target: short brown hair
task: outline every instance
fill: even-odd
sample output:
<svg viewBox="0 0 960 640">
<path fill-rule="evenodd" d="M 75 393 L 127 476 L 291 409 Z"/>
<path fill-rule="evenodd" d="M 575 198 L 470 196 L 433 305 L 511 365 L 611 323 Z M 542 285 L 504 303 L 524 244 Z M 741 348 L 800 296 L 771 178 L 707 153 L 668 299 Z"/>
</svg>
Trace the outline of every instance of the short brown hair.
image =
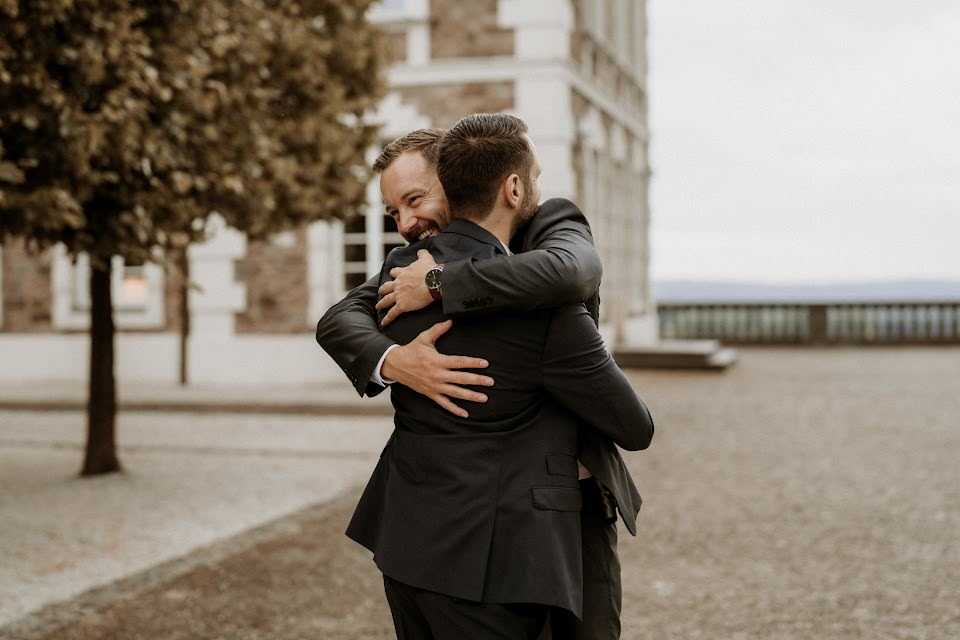
<svg viewBox="0 0 960 640">
<path fill-rule="evenodd" d="M 439 143 L 446 131 L 438 128 L 428 128 L 415 130 L 388 143 L 373 164 L 373 171 L 379 174 L 386 170 L 399 156 L 408 151 L 419 151 L 430 165 L 436 168 L 438 159 L 438 149 Z"/>
<path fill-rule="evenodd" d="M 503 179 L 511 173 L 517 172 L 527 185 L 530 181 L 528 175 L 533 163 L 532 152 L 524 136 L 528 126 L 519 118 L 506 114 L 478 113 L 463 117 L 447 132 L 440 144 L 438 164 L 438 175 L 449 204 L 451 216 L 464 218 L 481 219 L 490 213 L 496 200 L 498 190 Z"/>
</svg>

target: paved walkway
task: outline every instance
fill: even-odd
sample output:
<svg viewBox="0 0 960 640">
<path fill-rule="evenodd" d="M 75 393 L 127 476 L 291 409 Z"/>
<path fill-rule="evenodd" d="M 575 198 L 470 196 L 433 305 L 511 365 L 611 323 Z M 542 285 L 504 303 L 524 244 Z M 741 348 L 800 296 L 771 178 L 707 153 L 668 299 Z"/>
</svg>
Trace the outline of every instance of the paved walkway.
<svg viewBox="0 0 960 640">
<path fill-rule="evenodd" d="M 723 374 L 700 372 L 647 372 L 631 374 L 637 389 L 654 410 L 658 429 L 651 450 L 627 455 L 645 498 L 638 538 L 621 538 L 625 588 L 624 639 L 954 639 L 960 637 L 960 482 L 956 462 L 960 454 L 960 349 L 743 349 L 739 366 Z M 225 537 L 211 534 L 208 546 L 42 610 L 0 630 L 0 637 L 22 640 L 191 639 L 349 640 L 393 638 L 377 573 L 367 555 L 341 535 L 357 493 L 326 502 L 325 466 L 376 449 L 388 426 L 374 419 L 364 431 L 354 421 L 290 423 L 276 430 L 262 417 L 247 418 L 263 423 L 259 432 L 243 419 L 235 420 L 236 435 L 225 425 L 219 446 L 272 450 L 271 433 L 288 442 L 279 449 L 341 452 L 312 459 L 314 469 L 297 471 L 297 456 L 229 457 L 203 474 L 208 456 L 183 452 L 167 457 L 147 449 L 122 454 L 140 488 L 110 508 L 109 486 L 130 481 L 109 479 L 79 505 L 80 525 L 61 528 L 66 538 L 78 538 L 93 523 L 108 523 L 86 541 L 102 555 L 166 519 L 148 519 L 153 506 L 134 508 L 165 473 L 175 503 L 209 491 L 220 497 L 206 505 L 245 500 L 260 487 L 270 487 L 256 502 L 266 524 Z M 50 471 L 48 449 L 38 448 L 35 460 L 22 460 L 26 445 L 0 445 L 0 484 L 23 475 L 33 478 L 0 495 L 0 524 L 21 513 L 19 525 L 0 529 L 0 545 L 46 511 L 51 482 L 68 496 L 84 483 L 68 476 L 79 462 L 76 451 L 66 449 L 70 462 Z M 177 447 L 206 446 L 199 423 L 177 437 Z M 206 521 L 204 507 L 180 510 L 184 529 Z M 304 504 L 275 504 L 287 479 Z M 139 416 L 129 413 L 120 433 L 136 431 Z M 127 532 L 113 541 L 100 537 L 119 525 Z M 15 435 L 28 440 L 38 427 L 25 425 Z M 362 478 L 374 462 L 370 456 L 359 464 Z M 160 423 L 142 428 L 144 434 L 162 431 L 162 417 Z M 51 439 L 64 438 L 58 427 L 47 426 Z M 260 480 L 230 489 L 246 475 Z M 303 432 L 317 440 L 294 445 Z M 158 456 L 154 471 L 147 472 L 149 456 Z M 356 432 L 370 439 L 354 446 Z M 66 542 L 53 540 L 45 548 L 53 550 Z M 5 471 L 19 459 L 18 471 Z"/>
<path fill-rule="evenodd" d="M 74 412 L 0 412 L 0 573 L 0 626 L 48 602 L 69 598 L 93 586 L 104 584 L 313 504 L 329 501 L 363 484 L 393 426 L 387 418 L 266 416 L 245 414 L 121 413 L 118 422 L 119 455 L 124 473 L 81 479 L 77 477 L 82 459 L 84 415 Z"/>
<path fill-rule="evenodd" d="M 249 413 L 312 415 L 392 415 L 388 394 L 384 393 L 373 399 L 361 398 L 346 381 L 336 381 L 326 384 L 246 387 L 238 386 L 155 384 L 132 384 L 119 380 L 118 385 L 118 400 L 121 410 L 129 411 L 206 412 L 220 412 L 231 411 Z M 53 410 L 84 410 L 87 402 L 87 387 L 83 381 L 49 381 L 42 384 L 0 384 L 0 410 Z"/>
</svg>

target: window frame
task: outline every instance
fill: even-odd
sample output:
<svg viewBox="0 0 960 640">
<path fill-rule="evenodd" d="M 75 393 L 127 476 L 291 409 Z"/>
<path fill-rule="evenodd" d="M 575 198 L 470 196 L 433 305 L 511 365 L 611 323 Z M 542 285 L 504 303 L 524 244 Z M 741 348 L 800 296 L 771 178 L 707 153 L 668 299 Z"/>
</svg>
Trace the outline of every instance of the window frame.
<svg viewBox="0 0 960 640">
<path fill-rule="evenodd" d="M 55 330 L 89 330 L 90 318 L 89 278 L 90 272 L 89 257 L 85 254 L 78 255 L 75 261 L 68 256 L 64 246 L 58 244 L 54 249 L 52 268 L 52 325 Z M 165 304 L 165 275 L 163 266 L 148 262 L 134 268 L 141 269 L 146 285 L 146 301 L 142 304 L 132 304 L 123 300 L 122 290 L 126 265 L 121 257 L 115 255 L 112 259 L 111 286 L 115 327 L 119 330 L 160 330 L 166 327 Z"/>
</svg>

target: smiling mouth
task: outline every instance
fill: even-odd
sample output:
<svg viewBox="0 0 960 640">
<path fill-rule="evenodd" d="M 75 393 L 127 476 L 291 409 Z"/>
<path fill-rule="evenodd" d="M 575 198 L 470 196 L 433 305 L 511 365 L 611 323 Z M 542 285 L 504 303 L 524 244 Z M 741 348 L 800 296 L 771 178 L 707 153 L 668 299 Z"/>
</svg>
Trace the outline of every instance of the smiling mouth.
<svg viewBox="0 0 960 640">
<path fill-rule="evenodd" d="M 429 237 L 435 236 L 439 234 L 439 229 L 436 227 L 431 225 L 426 229 L 419 234 L 416 238 L 417 241 L 421 241 Z"/>
</svg>

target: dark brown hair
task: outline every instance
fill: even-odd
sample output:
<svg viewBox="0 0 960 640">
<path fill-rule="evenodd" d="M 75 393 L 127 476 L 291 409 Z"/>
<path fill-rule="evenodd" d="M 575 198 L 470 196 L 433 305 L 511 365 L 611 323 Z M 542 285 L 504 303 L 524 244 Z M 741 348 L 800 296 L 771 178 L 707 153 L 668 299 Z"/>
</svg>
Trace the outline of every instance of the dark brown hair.
<svg viewBox="0 0 960 640">
<path fill-rule="evenodd" d="M 528 128 L 522 120 L 512 115 L 479 113 L 463 117 L 449 130 L 440 143 L 438 165 L 438 175 L 447 198 L 452 217 L 482 219 L 490 213 L 496 200 L 498 190 L 504 178 L 511 173 L 519 173 L 525 184 L 530 185 L 529 173 L 533 162 L 532 152 L 524 136 Z"/>
<path fill-rule="evenodd" d="M 438 159 L 438 149 L 439 143 L 446 130 L 437 128 L 415 130 L 388 143 L 373 164 L 373 171 L 378 174 L 384 171 L 402 154 L 408 151 L 419 151 L 431 167 L 436 167 Z"/>
</svg>

